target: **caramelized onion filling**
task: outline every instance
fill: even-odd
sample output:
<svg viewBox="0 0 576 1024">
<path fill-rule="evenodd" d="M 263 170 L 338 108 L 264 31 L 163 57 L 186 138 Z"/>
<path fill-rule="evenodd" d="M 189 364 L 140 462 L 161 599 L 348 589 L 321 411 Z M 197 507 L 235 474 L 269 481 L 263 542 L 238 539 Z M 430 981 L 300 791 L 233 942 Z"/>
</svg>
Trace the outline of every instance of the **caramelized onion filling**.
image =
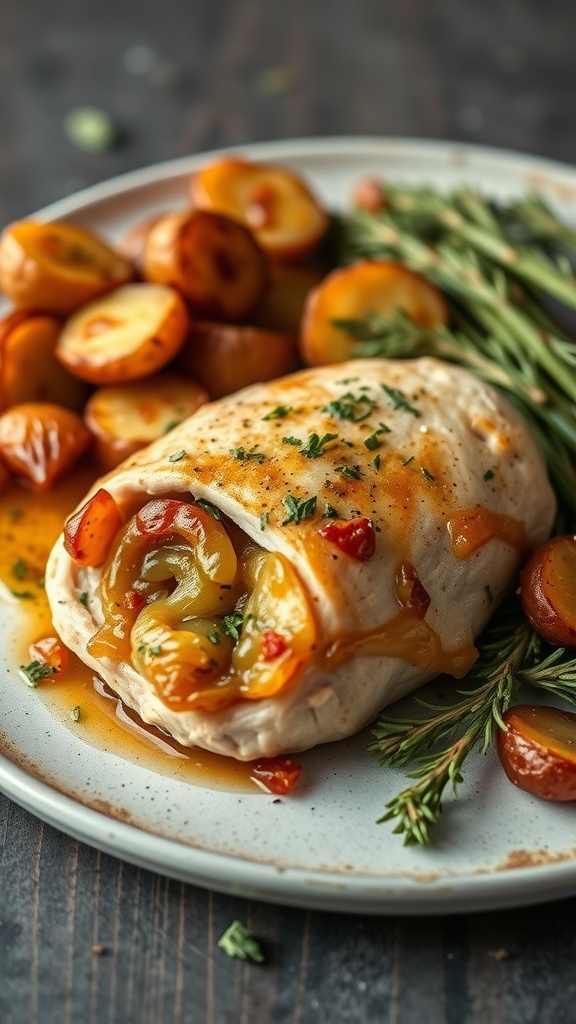
<svg viewBox="0 0 576 1024">
<path fill-rule="evenodd" d="M 161 700 L 174 711 L 193 710 L 218 711 L 239 701 L 274 696 L 284 690 L 311 659 L 315 646 L 316 628 L 306 592 L 291 564 L 280 554 L 263 551 L 232 523 L 223 521 L 199 505 L 168 499 L 151 500 L 128 522 L 113 545 L 103 569 L 100 593 L 105 622 L 91 639 L 87 648 L 93 656 L 122 657 L 152 684 Z"/>
</svg>

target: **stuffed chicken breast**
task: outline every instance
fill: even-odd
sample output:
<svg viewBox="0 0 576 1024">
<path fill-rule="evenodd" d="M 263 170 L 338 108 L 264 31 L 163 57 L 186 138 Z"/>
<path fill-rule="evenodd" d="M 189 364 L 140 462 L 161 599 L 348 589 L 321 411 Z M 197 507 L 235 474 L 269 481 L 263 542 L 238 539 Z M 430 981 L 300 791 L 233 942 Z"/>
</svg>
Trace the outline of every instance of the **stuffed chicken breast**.
<svg viewBox="0 0 576 1024">
<path fill-rule="evenodd" d="M 246 760 L 296 751 L 350 735 L 371 721 L 380 709 L 441 671 L 461 678 L 476 660 L 474 640 L 514 581 L 520 560 L 549 535 L 556 506 L 541 453 L 522 418 L 496 391 L 467 372 L 430 358 L 409 361 L 369 360 L 310 370 L 240 392 L 207 406 L 99 482 L 52 552 L 45 580 L 56 628 L 64 641 L 148 723 L 162 727 L 179 741 Z"/>
</svg>

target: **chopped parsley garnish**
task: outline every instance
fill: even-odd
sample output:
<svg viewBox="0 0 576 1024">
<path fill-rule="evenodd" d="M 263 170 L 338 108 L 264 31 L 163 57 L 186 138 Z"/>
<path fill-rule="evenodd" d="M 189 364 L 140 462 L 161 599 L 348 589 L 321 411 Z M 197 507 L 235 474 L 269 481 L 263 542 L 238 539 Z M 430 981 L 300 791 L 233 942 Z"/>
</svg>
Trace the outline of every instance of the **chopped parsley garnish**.
<svg viewBox="0 0 576 1024">
<path fill-rule="evenodd" d="M 34 595 L 31 591 L 27 590 L 23 590 L 19 591 L 19 590 L 12 589 L 11 592 L 13 596 L 19 599 L 33 599 Z"/>
<path fill-rule="evenodd" d="M 407 466 L 413 462 L 415 457 L 416 456 L 409 456 L 402 464 L 403 466 Z"/>
<path fill-rule="evenodd" d="M 307 499 L 299 499 L 289 495 L 283 500 L 289 514 L 288 518 L 281 525 L 286 525 L 290 523 L 299 523 L 308 518 L 312 517 L 315 513 L 317 501 L 316 495 Z"/>
<path fill-rule="evenodd" d="M 288 405 L 279 405 L 262 417 L 264 421 L 276 419 L 283 418 L 288 415 L 292 408 L 292 406 Z"/>
<path fill-rule="evenodd" d="M 162 653 L 162 646 L 160 645 L 150 646 L 149 651 L 150 655 L 155 656 L 161 655 Z"/>
<path fill-rule="evenodd" d="M 223 624 L 223 630 L 225 635 L 229 636 L 236 641 L 239 641 L 244 620 L 244 616 L 239 612 L 233 612 L 227 615 L 224 615 L 222 620 Z"/>
<path fill-rule="evenodd" d="M 227 956 L 244 960 L 248 960 L 258 963 L 264 963 L 264 956 L 258 943 L 247 928 L 240 921 L 235 920 L 226 930 L 218 941 L 218 945 Z"/>
<path fill-rule="evenodd" d="M 325 509 L 323 514 L 323 518 L 340 518 L 340 515 L 336 509 L 330 504 L 326 502 Z"/>
<path fill-rule="evenodd" d="M 375 407 L 376 403 L 366 394 L 355 395 L 351 392 L 347 392 L 340 399 L 331 401 L 320 410 L 341 420 L 349 420 L 353 422 L 361 422 L 369 416 Z"/>
<path fill-rule="evenodd" d="M 268 511 L 264 511 L 260 517 L 260 530 L 263 531 L 266 529 L 268 521 L 269 515 Z"/>
<path fill-rule="evenodd" d="M 282 438 L 282 443 L 291 445 L 298 446 L 302 445 L 302 441 L 294 436 L 287 436 Z"/>
<path fill-rule="evenodd" d="M 331 433 L 326 433 L 321 437 L 316 433 L 312 433 L 308 439 L 305 446 L 301 450 L 299 454 L 311 459 L 314 459 L 324 454 L 323 450 L 326 444 L 336 439 L 339 435 Z"/>
<path fill-rule="evenodd" d="M 55 674 L 57 670 L 55 667 L 43 664 L 36 659 L 27 665 L 21 665 L 20 669 L 26 679 L 27 684 L 34 689 L 42 679 Z"/>
<path fill-rule="evenodd" d="M 170 455 L 168 459 L 169 463 L 174 463 L 179 461 L 186 455 L 186 451 L 184 449 L 180 449 L 180 450 Z"/>
<path fill-rule="evenodd" d="M 167 434 L 182 422 L 182 420 L 172 420 L 167 423 L 163 431 L 163 435 Z"/>
<path fill-rule="evenodd" d="M 70 718 L 75 722 L 80 721 L 81 711 L 79 706 L 76 706 L 70 710 Z"/>
<path fill-rule="evenodd" d="M 26 562 L 22 559 L 18 559 L 11 568 L 11 573 L 14 577 L 20 581 L 23 581 L 26 577 L 28 572 Z"/>
<path fill-rule="evenodd" d="M 88 601 L 88 592 L 85 591 L 80 594 L 78 599 L 81 604 L 85 607 L 87 607 Z"/>
<path fill-rule="evenodd" d="M 389 399 L 392 404 L 393 409 L 400 410 L 408 412 L 417 417 L 421 417 L 421 412 L 410 404 L 403 392 L 397 389 L 392 388 L 386 385 L 382 384 L 381 387 Z"/>
<path fill-rule="evenodd" d="M 494 473 L 495 472 L 490 469 L 488 469 L 483 475 L 484 482 L 485 481 L 489 481 L 493 479 L 495 475 Z"/>
<path fill-rule="evenodd" d="M 432 474 L 424 467 L 420 467 L 421 473 L 424 478 L 430 482 L 436 482 L 436 477 Z"/>
<path fill-rule="evenodd" d="M 258 452 L 256 450 L 259 445 L 254 445 L 247 453 L 243 447 L 229 449 L 229 453 L 239 460 L 241 461 L 248 460 L 253 460 L 257 461 L 261 464 L 265 461 L 266 457 L 264 453 Z"/>
<path fill-rule="evenodd" d="M 195 499 L 195 503 L 207 513 L 215 519 L 215 520 L 220 521 L 221 519 L 221 514 L 219 509 L 218 509 L 210 503 L 202 499 Z"/>
<path fill-rule="evenodd" d="M 335 467 L 335 471 L 347 477 L 357 480 L 359 480 L 361 476 L 360 467 L 358 466 L 338 466 L 340 467 Z"/>
<path fill-rule="evenodd" d="M 375 450 L 382 447 L 383 442 L 380 440 L 380 436 L 387 433 L 391 433 L 390 428 L 381 422 L 379 428 L 372 433 L 372 434 L 365 438 L 364 443 L 365 447 L 369 450 Z"/>
<path fill-rule="evenodd" d="M 207 638 L 212 644 L 216 645 L 220 644 L 221 640 L 220 634 L 217 630 L 214 630 L 207 632 Z"/>
<path fill-rule="evenodd" d="M 381 465 L 381 457 L 378 453 L 374 458 L 373 460 L 373 464 L 376 470 L 379 470 Z"/>
<path fill-rule="evenodd" d="M 359 380 L 359 378 L 357 377 L 350 377 L 339 380 L 335 383 L 340 384 L 346 386 Z"/>
</svg>

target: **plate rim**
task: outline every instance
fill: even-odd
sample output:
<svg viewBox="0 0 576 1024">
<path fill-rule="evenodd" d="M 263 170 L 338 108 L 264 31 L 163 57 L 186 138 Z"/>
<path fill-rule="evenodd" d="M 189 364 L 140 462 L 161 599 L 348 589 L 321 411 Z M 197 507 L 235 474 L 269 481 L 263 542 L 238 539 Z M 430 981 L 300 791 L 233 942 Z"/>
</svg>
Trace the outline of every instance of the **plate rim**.
<svg viewBox="0 0 576 1024">
<path fill-rule="evenodd" d="M 191 845 L 110 817 L 35 777 L 0 751 L 0 791 L 28 811 L 59 830 L 106 853 L 168 877 L 244 897 L 314 909 L 373 914 L 423 914 L 456 913 L 515 907 L 576 895 L 576 854 L 549 863 L 440 876 L 424 881 L 407 875 L 355 875 L 295 867 L 282 867 Z M 576 169 L 566 163 L 517 151 L 454 141 L 395 136 L 333 136 L 274 140 L 223 147 L 132 170 L 66 196 L 28 216 L 46 220 L 62 218 L 86 208 L 156 184 L 182 178 L 207 161 L 226 154 L 242 152 L 253 158 L 287 161 L 318 157 L 329 159 L 369 152 L 378 158 L 398 152 L 418 160 L 435 158 L 445 164 L 457 157 L 469 165 L 491 164 L 497 171 L 511 170 L 520 175 L 533 171 L 571 183 L 576 203 Z"/>
</svg>

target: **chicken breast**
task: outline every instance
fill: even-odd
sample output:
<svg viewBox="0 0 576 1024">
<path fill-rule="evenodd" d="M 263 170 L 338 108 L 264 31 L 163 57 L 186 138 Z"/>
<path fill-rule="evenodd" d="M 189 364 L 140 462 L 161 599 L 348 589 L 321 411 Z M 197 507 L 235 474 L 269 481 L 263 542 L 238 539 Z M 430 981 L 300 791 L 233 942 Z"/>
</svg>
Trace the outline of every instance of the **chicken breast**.
<svg viewBox="0 0 576 1024">
<path fill-rule="evenodd" d="M 442 671 L 461 678 L 475 660 L 474 640 L 515 580 L 520 559 L 550 534 L 556 505 L 540 450 L 522 418 L 498 392 L 466 371 L 431 358 L 406 361 L 364 360 L 303 371 L 277 381 L 252 387 L 199 409 L 195 415 L 97 483 L 112 495 L 128 524 L 126 537 L 148 537 L 146 552 L 130 564 L 135 590 L 118 597 L 127 541 L 119 540 L 102 569 L 79 566 L 58 541 L 49 560 L 46 583 L 56 629 L 66 644 L 100 675 L 144 721 L 164 728 L 179 741 L 246 760 L 294 752 L 353 734 L 372 720 L 380 709 Z M 171 502 L 185 503 L 184 518 L 199 514 L 229 536 L 243 569 L 242 583 L 218 583 L 209 541 L 172 536 L 166 526 L 151 555 L 150 537 Z M 198 547 L 180 585 L 191 587 L 191 577 L 220 587 L 223 605 L 178 603 L 180 621 L 163 619 L 164 633 L 146 633 L 162 602 L 177 604 L 169 585 L 151 582 L 171 574 L 157 568 L 162 542 L 178 553 L 185 542 Z M 214 656 L 205 664 L 206 684 L 194 672 L 174 688 L 156 667 L 192 635 L 204 651 L 212 641 Z M 124 627 L 105 625 L 109 615 L 126 614 L 131 646 L 113 643 Z M 146 647 L 146 638 L 158 635 L 165 640 Z M 107 631 L 107 647 L 93 640 Z M 142 608 L 133 609 L 135 592 Z"/>
</svg>

